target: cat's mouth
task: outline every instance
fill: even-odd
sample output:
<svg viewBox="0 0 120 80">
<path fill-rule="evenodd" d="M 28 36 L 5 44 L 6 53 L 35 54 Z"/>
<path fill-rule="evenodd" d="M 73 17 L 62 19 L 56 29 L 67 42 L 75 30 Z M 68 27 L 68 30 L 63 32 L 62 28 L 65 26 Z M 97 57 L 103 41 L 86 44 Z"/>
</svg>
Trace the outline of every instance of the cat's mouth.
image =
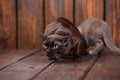
<svg viewBox="0 0 120 80">
<path fill-rule="evenodd" d="M 62 56 L 63 55 L 57 54 L 50 54 L 52 55 L 47 54 L 47 55 L 50 61 L 51 60 L 59 60 Z"/>
</svg>

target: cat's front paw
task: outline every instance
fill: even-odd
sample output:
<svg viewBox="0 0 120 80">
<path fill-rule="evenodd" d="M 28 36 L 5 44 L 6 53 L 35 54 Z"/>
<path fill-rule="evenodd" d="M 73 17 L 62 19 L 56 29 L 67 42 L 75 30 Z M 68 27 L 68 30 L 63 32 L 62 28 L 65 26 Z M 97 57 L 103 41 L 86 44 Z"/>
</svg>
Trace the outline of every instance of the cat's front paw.
<svg viewBox="0 0 120 80">
<path fill-rule="evenodd" d="M 95 55 L 94 51 L 92 50 L 90 50 L 89 53 L 91 55 Z"/>
</svg>

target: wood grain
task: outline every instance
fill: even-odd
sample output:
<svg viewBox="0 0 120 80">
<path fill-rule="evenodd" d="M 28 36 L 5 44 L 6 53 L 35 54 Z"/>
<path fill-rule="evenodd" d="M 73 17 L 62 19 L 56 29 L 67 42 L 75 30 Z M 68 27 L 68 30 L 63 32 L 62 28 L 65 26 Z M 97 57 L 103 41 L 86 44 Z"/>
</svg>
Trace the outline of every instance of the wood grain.
<svg viewBox="0 0 120 80">
<path fill-rule="evenodd" d="M 39 52 L 35 54 L 30 56 L 15 63 L 11 65 L 4 69 L 5 70 L 0 71 L 0 80 L 30 80 L 30 79 L 41 71 L 45 69 L 44 68 L 50 65 L 52 61 L 49 61 L 47 57 L 45 56 L 43 52 Z"/>
<path fill-rule="evenodd" d="M 75 61 L 67 60 L 59 61 L 55 63 L 50 66 L 44 71 L 40 74 L 34 79 L 32 80 L 79 80 L 80 79 L 81 80 L 84 76 L 85 74 L 86 76 L 86 72 L 90 69 L 91 65 L 90 66 L 91 62 L 91 61 L 93 57 L 87 56 L 84 57 L 80 60 L 79 61 Z M 93 64 L 96 59 L 94 59 L 92 63 Z"/>
<path fill-rule="evenodd" d="M 75 23 L 76 25 L 80 25 L 80 23 L 81 23 L 85 20 L 91 18 L 96 18 L 103 19 L 104 15 L 103 16 L 104 12 L 104 0 L 75 0 Z"/>
<path fill-rule="evenodd" d="M 15 6 L 16 8 L 15 1 L 16 0 L 0 0 L 0 50 L 3 49 L 11 49 L 16 48 L 16 14 L 15 13 L 16 11 Z"/>
<path fill-rule="evenodd" d="M 120 31 L 120 22 L 119 24 L 120 18 L 120 1 L 118 0 L 75 0 L 38 0 L 34 1 L 34 0 L 0 0 L 0 50 L 3 49 L 14 48 L 18 47 L 19 48 L 41 48 L 42 40 L 37 33 L 40 32 L 44 32 L 45 25 L 47 25 L 59 17 L 64 17 L 68 19 L 77 25 L 79 25 L 85 20 L 89 18 L 96 18 L 103 19 L 103 18 L 107 21 L 111 28 L 112 36 L 115 43 L 119 48 L 120 46 L 120 35 L 119 37 Z M 16 1 L 17 1 L 17 5 L 16 2 Z"/>
<path fill-rule="evenodd" d="M 120 78 L 120 60 L 120 56 L 113 55 L 113 52 L 110 52 L 108 49 L 107 51 L 105 50 L 102 55 L 98 58 L 99 57 L 87 55 L 76 61 L 67 60 L 53 61 L 49 61 L 44 52 L 42 51 L 40 52 L 33 49 L 34 50 L 27 50 L 23 49 L 25 50 L 13 50 L 6 52 L 0 53 L 0 80 L 19 80 L 17 79 L 24 80 L 119 80 Z"/>
<path fill-rule="evenodd" d="M 18 0 L 18 48 L 39 48 L 41 47 L 42 39 L 39 37 L 38 32 L 43 32 L 44 28 L 43 21 L 44 23 L 43 18 L 43 0 L 34 0 L 36 1 L 32 0 Z"/>
<path fill-rule="evenodd" d="M 106 11 L 105 15 L 106 13 L 105 17 L 106 21 L 107 21 L 111 28 L 112 36 L 115 43 L 119 48 L 120 46 L 120 35 L 119 37 L 120 31 L 120 0 L 110 0 L 112 1 L 106 0 L 105 4 L 106 3 L 105 9 Z"/>
<path fill-rule="evenodd" d="M 93 67 L 92 67 L 90 71 L 87 75 L 84 80 L 119 80 L 120 78 L 120 56 L 112 55 L 105 55 L 103 54 L 97 61 Z M 109 50 L 108 53 L 111 53 Z"/>
<path fill-rule="evenodd" d="M 38 51 L 39 50 L 32 50 L 34 49 L 28 50 L 24 50 L 26 49 L 22 50 L 18 49 L 20 50 L 11 50 L 5 51 L 1 53 L 0 54 L 0 70 L 1 70 L 10 65 L 11 64 L 12 64 L 18 61 L 23 58 L 25 58 L 25 57 L 30 55 Z"/>
<path fill-rule="evenodd" d="M 73 22 L 73 0 L 68 0 L 70 1 L 66 0 L 45 0 L 45 23 L 46 25 L 50 23 L 56 19 L 60 17 L 64 17 L 68 19 Z"/>
</svg>

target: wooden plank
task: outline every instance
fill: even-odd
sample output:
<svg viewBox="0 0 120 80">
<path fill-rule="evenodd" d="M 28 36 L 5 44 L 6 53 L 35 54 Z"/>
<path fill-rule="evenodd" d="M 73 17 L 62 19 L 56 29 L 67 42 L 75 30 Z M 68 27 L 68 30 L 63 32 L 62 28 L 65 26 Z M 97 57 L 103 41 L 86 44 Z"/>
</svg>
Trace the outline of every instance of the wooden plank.
<svg viewBox="0 0 120 80">
<path fill-rule="evenodd" d="M 43 32 L 44 28 L 43 13 L 43 0 L 34 0 L 36 1 L 32 0 L 18 0 L 18 45 L 19 43 L 18 47 L 21 48 L 33 48 L 31 49 L 35 48 L 39 48 L 41 47 L 42 39 L 39 37 L 38 32 Z"/>
<path fill-rule="evenodd" d="M 73 0 L 68 0 L 70 1 L 66 0 L 45 0 L 45 23 L 46 25 L 50 23 L 56 19 L 60 17 L 64 17 L 68 19 L 73 22 Z"/>
<path fill-rule="evenodd" d="M 104 11 L 104 0 L 75 0 L 75 23 L 76 25 L 80 25 L 80 23 L 81 23 L 85 20 L 91 18 L 96 18 L 103 19 L 104 15 L 103 17 Z"/>
<path fill-rule="evenodd" d="M 9 49 L 16 48 L 16 14 L 15 16 L 16 11 L 15 6 L 16 8 L 15 1 L 16 0 L 0 0 L 0 51 L 2 49 L 6 49 L 11 48 Z"/>
<path fill-rule="evenodd" d="M 12 49 L 8 50 L 10 49 L 2 49 L 1 51 L 0 49 L 0 54 L 11 50 Z"/>
<path fill-rule="evenodd" d="M 88 72 L 96 60 L 98 58 L 96 57 L 92 58 L 94 57 L 88 55 L 88 56 L 83 57 L 81 60 L 77 61 L 63 60 L 65 61 L 59 61 L 55 63 L 54 63 L 50 66 L 44 71 L 40 74 L 36 76 L 33 80 L 82 80 L 82 77 L 83 79 L 85 74 L 86 76 L 86 72 Z"/>
<path fill-rule="evenodd" d="M 1 71 L 0 72 L 0 80 L 19 80 L 17 79 L 22 80 L 30 80 L 31 78 L 32 77 L 42 71 L 51 64 L 51 60 L 50 62 L 46 56 L 45 56 L 43 52 L 39 52 L 37 53 L 22 60 L 21 60 L 18 62 L 9 66 L 8 67 Z"/>
<path fill-rule="evenodd" d="M 120 80 L 120 56 L 112 55 L 105 55 L 103 54 L 97 61 L 91 69 L 90 71 L 87 75 L 84 80 Z M 108 53 L 112 54 L 109 50 Z"/>
<path fill-rule="evenodd" d="M 114 41 L 117 46 L 120 47 L 120 35 L 119 37 L 120 31 L 120 0 L 113 0 L 109 1 L 111 0 L 106 0 L 105 4 L 106 6 L 105 5 L 106 10 L 105 8 L 106 12 L 106 17 L 105 18 L 109 25 L 110 25 L 113 38 Z"/>
<path fill-rule="evenodd" d="M 1 53 L 0 54 L 0 70 L 1 70 L 8 66 L 9 65 L 10 65 L 28 56 L 33 54 L 34 53 L 38 51 L 38 50 L 35 49 L 31 50 L 24 50 L 26 49 L 22 50 L 18 49 L 20 50 L 9 50 L 5 52 Z"/>
</svg>

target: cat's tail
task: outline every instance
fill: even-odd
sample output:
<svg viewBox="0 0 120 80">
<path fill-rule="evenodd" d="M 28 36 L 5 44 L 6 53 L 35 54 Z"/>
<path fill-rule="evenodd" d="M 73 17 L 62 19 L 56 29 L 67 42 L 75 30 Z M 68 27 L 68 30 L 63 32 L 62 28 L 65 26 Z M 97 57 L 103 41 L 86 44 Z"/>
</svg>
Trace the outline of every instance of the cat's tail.
<svg viewBox="0 0 120 80">
<path fill-rule="evenodd" d="M 110 30 L 108 29 L 106 30 L 104 30 L 103 33 L 104 41 L 106 45 L 110 50 L 114 52 L 118 55 L 120 55 L 120 49 L 115 46 L 111 36 L 110 34 Z"/>
</svg>

